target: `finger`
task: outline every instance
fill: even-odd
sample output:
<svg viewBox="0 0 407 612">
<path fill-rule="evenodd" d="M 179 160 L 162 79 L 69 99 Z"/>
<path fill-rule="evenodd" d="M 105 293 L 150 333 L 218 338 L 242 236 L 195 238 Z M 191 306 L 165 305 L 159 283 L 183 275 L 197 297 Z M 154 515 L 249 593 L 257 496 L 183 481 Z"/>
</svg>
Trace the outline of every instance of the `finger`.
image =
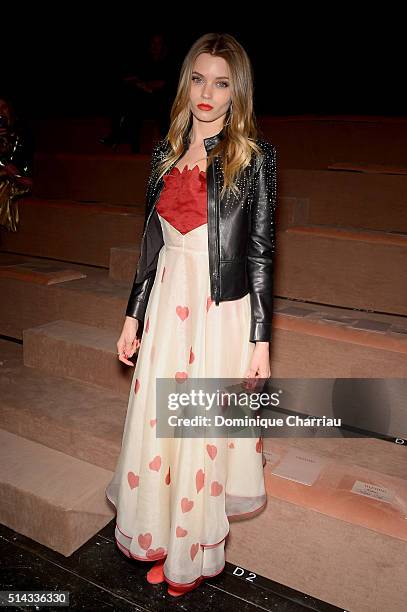
<svg viewBox="0 0 407 612">
<path fill-rule="evenodd" d="M 119 352 L 118 357 L 119 357 L 119 361 L 121 361 L 126 364 L 129 365 L 134 366 L 133 362 L 132 362 L 126 358 L 126 354 L 123 352 Z"/>
<path fill-rule="evenodd" d="M 133 343 L 132 346 L 133 355 L 139 348 L 140 344 L 140 339 L 136 338 Z"/>
<path fill-rule="evenodd" d="M 119 359 L 119 361 L 121 361 L 127 365 L 133 366 L 134 368 L 134 363 L 128 360 L 122 356 L 120 356 Z"/>
<path fill-rule="evenodd" d="M 255 378 L 256 370 L 255 370 L 252 368 L 250 368 L 246 377 L 245 388 L 249 390 L 250 389 L 252 389 L 255 384 Z"/>
</svg>

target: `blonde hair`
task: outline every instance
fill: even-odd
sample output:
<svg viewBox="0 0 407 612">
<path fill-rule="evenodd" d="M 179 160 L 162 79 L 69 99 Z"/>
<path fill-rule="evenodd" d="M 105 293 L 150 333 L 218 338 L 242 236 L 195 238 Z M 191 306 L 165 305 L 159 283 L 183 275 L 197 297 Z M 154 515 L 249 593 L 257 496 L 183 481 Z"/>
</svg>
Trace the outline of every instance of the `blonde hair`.
<svg viewBox="0 0 407 612">
<path fill-rule="evenodd" d="M 222 198 L 228 189 L 232 190 L 236 195 L 239 191 L 235 182 L 239 174 L 250 162 L 253 152 L 261 155 L 261 150 L 256 143 L 258 132 L 253 107 L 253 69 L 247 53 L 232 35 L 224 33 L 209 33 L 200 37 L 192 46 L 185 57 L 181 68 L 176 95 L 170 113 L 170 128 L 164 140 L 170 144 L 170 150 L 159 163 L 157 182 L 177 160 L 184 150 L 184 141 L 189 134 L 192 123 L 192 113 L 190 109 L 190 91 L 193 69 L 196 58 L 202 53 L 207 53 L 224 58 L 229 67 L 231 86 L 231 104 L 223 127 L 224 137 L 208 155 L 209 164 L 218 155 L 222 157 L 224 183 L 220 194 Z"/>
</svg>

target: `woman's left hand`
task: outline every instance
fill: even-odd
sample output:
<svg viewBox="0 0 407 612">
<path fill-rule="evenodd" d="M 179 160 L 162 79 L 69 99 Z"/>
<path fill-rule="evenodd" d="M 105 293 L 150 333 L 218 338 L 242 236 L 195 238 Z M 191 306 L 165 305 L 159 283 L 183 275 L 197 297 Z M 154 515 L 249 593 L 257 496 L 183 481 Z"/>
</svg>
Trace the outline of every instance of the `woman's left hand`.
<svg viewBox="0 0 407 612">
<path fill-rule="evenodd" d="M 249 368 L 246 374 L 246 379 L 256 379 L 254 378 L 262 379 L 269 378 L 271 374 L 270 365 L 269 342 L 256 342 Z M 256 381 L 251 381 L 254 383 Z"/>
</svg>

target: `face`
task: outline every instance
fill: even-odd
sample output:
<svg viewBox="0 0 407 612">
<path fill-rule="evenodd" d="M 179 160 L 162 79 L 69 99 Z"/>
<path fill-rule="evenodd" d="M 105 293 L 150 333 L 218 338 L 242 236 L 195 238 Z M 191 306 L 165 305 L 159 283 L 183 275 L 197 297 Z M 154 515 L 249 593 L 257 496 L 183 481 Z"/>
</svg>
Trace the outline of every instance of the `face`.
<svg viewBox="0 0 407 612">
<path fill-rule="evenodd" d="M 222 117 L 225 117 L 231 102 L 231 89 L 230 74 L 227 62 L 224 58 L 213 56 L 207 53 L 201 53 L 196 59 L 193 68 L 191 81 L 190 96 L 191 112 L 198 121 L 211 122 L 217 120 Z M 209 105 L 212 108 L 199 108 L 199 104 Z"/>
</svg>

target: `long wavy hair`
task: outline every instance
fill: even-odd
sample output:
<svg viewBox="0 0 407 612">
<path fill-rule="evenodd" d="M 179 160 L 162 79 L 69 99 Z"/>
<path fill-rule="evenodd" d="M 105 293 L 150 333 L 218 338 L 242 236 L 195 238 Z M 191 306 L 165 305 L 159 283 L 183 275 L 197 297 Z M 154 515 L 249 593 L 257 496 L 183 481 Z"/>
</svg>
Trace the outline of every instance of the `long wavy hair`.
<svg viewBox="0 0 407 612">
<path fill-rule="evenodd" d="M 231 103 L 223 127 L 224 137 L 208 155 L 208 165 L 216 155 L 222 157 L 223 173 L 223 186 L 220 194 L 222 198 L 229 189 L 237 195 L 239 191 L 236 184 L 237 175 L 250 163 L 253 154 L 260 154 L 261 150 L 256 143 L 258 132 L 253 106 L 253 69 L 246 51 L 232 35 L 225 33 L 207 33 L 196 40 L 186 55 L 182 64 L 176 95 L 170 113 L 170 128 L 164 140 L 169 144 L 168 150 L 159 164 L 157 182 L 179 158 L 184 151 L 184 142 L 189 136 L 193 121 L 190 106 L 190 90 L 195 59 L 202 53 L 208 53 L 225 59 L 229 67 L 231 87 Z"/>
</svg>

